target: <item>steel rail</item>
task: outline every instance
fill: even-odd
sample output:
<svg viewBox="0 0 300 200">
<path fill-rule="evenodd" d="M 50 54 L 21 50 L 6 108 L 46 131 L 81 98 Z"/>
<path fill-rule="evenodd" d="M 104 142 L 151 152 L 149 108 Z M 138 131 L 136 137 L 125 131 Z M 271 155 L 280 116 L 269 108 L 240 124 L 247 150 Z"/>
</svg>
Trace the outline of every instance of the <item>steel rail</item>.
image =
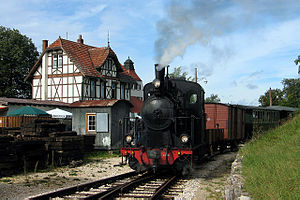
<svg viewBox="0 0 300 200">
<path fill-rule="evenodd" d="M 96 196 L 93 198 L 97 198 L 103 200 L 112 199 L 119 194 L 124 192 L 128 192 L 131 189 L 142 183 L 150 180 L 156 177 L 158 175 L 154 174 L 148 174 L 148 173 L 132 181 L 121 185 L 116 187 L 116 188 L 112 190 L 106 194 L 100 197 Z"/>
<path fill-rule="evenodd" d="M 150 199 L 150 200 L 161 199 L 161 196 L 166 190 L 167 189 L 181 176 L 176 175 L 170 178 L 164 183 L 160 186 L 152 196 Z"/>
<path fill-rule="evenodd" d="M 57 190 L 56 191 L 43 194 L 32 197 L 29 197 L 28 200 L 47 200 L 50 198 L 59 197 L 67 195 L 73 194 L 78 191 L 84 191 L 89 189 L 93 187 L 98 187 L 105 184 L 110 183 L 115 181 L 137 175 L 137 173 L 135 172 L 130 172 L 128 173 L 122 174 L 115 176 L 102 179 L 86 183 Z"/>
</svg>

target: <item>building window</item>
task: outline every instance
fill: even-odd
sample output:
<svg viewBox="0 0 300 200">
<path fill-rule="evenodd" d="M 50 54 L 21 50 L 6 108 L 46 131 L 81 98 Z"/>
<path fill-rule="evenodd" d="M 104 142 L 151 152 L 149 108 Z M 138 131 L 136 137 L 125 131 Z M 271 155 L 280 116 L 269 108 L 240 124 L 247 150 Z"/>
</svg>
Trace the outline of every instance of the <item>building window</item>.
<svg viewBox="0 0 300 200">
<path fill-rule="evenodd" d="M 94 113 L 87 113 L 86 116 L 86 130 L 87 132 L 91 131 L 92 132 L 96 131 L 96 114 Z"/>
<path fill-rule="evenodd" d="M 116 89 L 116 83 L 112 83 L 112 93 L 111 97 L 112 99 L 116 99 L 117 98 L 116 96 L 117 92 L 116 94 L 117 87 Z"/>
<path fill-rule="evenodd" d="M 91 80 L 90 83 L 90 93 L 91 97 L 95 98 L 96 96 L 96 85 L 94 80 Z"/>
<path fill-rule="evenodd" d="M 116 65 L 115 64 L 113 60 L 109 58 L 108 58 L 102 66 L 103 67 L 98 68 L 97 70 L 101 72 L 102 75 L 107 76 L 111 76 L 116 77 L 117 73 Z"/>
<path fill-rule="evenodd" d="M 197 94 L 192 94 L 190 97 L 190 101 L 189 99 L 190 103 L 191 104 L 195 104 L 197 101 Z"/>
<path fill-rule="evenodd" d="M 52 65 L 53 63 L 52 67 L 53 69 L 62 68 L 63 62 L 63 55 L 60 53 L 53 53 L 53 58 Z"/>
<path fill-rule="evenodd" d="M 125 99 L 125 85 L 126 84 L 122 83 L 120 85 L 120 99 Z"/>
<path fill-rule="evenodd" d="M 140 85 L 136 83 L 134 83 L 132 87 L 133 90 L 139 90 L 138 87 L 139 89 Z"/>
<path fill-rule="evenodd" d="M 105 82 L 101 82 L 100 85 L 100 98 L 105 99 L 106 94 L 105 90 L 106 92 L 106 83 Z"/>
<path fill-rule="evenodd" d="M 57 67 L 57 62 L 58 58 L 57 60 L 58 56 L 57 54 L 53 54 L 53 69 L 56 69 Z"/>
<path fill-rule="evenodd" d="M 63 64 L 63 55 L 62 54 L 58 54 L 58 67 L 61 68 Z"/>
<path fill-rule="evenodd" d="M 108 70 L 111 71 L 112 69 L 112 60 L 110 59 L 109 58 L 107 62 L 108 66 Z"/>
</svg>

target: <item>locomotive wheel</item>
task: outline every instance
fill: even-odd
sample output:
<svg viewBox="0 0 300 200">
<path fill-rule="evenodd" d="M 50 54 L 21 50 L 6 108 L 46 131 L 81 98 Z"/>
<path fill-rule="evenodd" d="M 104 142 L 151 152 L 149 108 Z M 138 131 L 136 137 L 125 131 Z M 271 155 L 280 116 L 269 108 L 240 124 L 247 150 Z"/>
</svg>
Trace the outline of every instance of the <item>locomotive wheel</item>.
<svg viewBox="0 0 300 200">
<path fill-rule="evenodd" d="M 175 162 L 174 167 L 177 173 L 180 173 L 185 176 L 186 175 L 188 175 L 191 171 L 192 170 L 191 165 L 191 156 L 187 155 L 186 156 L 182 156 L 178 158 Z"/>
<path fill-rule="evenodd" d="M 225 143 L 222 143 L 220 146 L 220 153 L 222 153 L 226 150 L 227 146 Z"/>
<path fill-rule="evenodd" d="M 146 167 L 141 165 L 140 164 L 136 158 L 132 156 L 131 155 L 128 159 L 128 163 L 131 169 L 132 169 L 138 172 L 144 172 L 146 169 Z"/>
<path fill-rule="evenodd" d="M 234 152 L 238 151 L 237 141 L 235 140 L 231 142 L 230 148 L 232 152 Z"/>
</svg>

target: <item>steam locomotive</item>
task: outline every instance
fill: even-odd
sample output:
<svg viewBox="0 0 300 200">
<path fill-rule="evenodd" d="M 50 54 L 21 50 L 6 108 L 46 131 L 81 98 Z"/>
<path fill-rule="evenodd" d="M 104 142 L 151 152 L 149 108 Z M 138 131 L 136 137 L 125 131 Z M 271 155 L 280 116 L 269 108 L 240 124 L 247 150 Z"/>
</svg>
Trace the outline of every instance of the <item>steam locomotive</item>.
<svg viewBox="0 0 300 200">
<path fill-rule="evenodd" d="M 155 78 L 153 82 L 149 83 L 144 86 L 144 101 L 141 112 L 141 119 L 137 118 L 126 118 L 123 120 L 122 133 L 122 140 L 123 142 L 121 150 L 122 158 L 125 158 L 131 168 L 137 171 L 153 170 L 154 172 L 160 169 L 166 168 L 175 170 L 185 174 L 189 172 L 195 160 L 199 160 L 208 155 L 213 154 L 216 150 L 221 152 L 229 147 L 234 150 L 239 142 L 251 138 L 253 131 L 270 128 L 278 125 L 280 121 L 292 113 L 287 109 L 254 107 L 237 105 L 223 104 L 205 104 L 204 99 L 204 89 L 197 83 L 178 78 L 173 79 L 169 78 L 168 73 L 165 76 L 165 68 L 159 70 L 160 66 L 155 64 Z"/>
<path fill-rule="evenodd" d="M 193 161 L 193 157 L 200 157 L 206 153 L 205 126 L 204 95 L 204 90 L 199 84 L 181 79 L 170 79 L 165 73 L 165 68 L 159 70 L 160 65 L 155 64 L 155 73 L 156 77 L 153 82 L 149 83 L 144 86 L 144 102 L 141 111 L 141 119 L 135 119 L 125 118 L 123 125 L 123 146 L 121 149 L 121 153 L 128 161 L 130 167 L 137 171 L 151 170 L 156 171 L 161 168 L 172 168 L 178 171 L 187 172 Z"/>
</svg>

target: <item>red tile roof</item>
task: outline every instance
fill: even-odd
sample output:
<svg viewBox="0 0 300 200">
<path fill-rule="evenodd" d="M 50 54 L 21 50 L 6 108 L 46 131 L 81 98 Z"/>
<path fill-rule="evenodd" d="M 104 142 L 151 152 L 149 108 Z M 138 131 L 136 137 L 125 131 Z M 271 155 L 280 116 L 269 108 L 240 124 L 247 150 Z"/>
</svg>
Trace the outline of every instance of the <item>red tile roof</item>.
<svg viewBox="0 0 300 200">
<path fill-rule="evenodd" d="M 110 48 L 104 47 L 100 48 L 94 48 L 89 50 L 89 53 L 93 63 L 96 68 L 101 66 L 104 63 L 110 52 Z"/>
<path fill-rule="evenodd" d="M 130 111 L 130 112 L 135 113 L 139 113 L 141 112 L 142 104 L 143 106 L 143 101 L 138 98 L 134 96 L 131 96 L 130 101 L 133 106 Z"/>
<path fill-rule="evenodd" d="M 141 80 L 137 74 L 136 74 L 135 70 L 124 69 L 126 68 L 122 65 L 121 66 L 123 70 L 123 74 L 129 75 L 131 77 L 135 80 L 137 81 L 141 81 Z"/>
<path fill-rule="evenodd" d="M 92 100 L 78 101 L 71 104 L 70 103 L 70 107 L 111 107 L 118 102 L 124 101 L 129 103 L 130 105 L 130 102 L 126 100 L 118 99 L 106 99 L 102 100 Z"/>
<path fill-rule="evenodd" d="M 102 47 L 100 48 L 91 46 L 81 43 L 71 41 L 63 39 L 59 37 L 56 41 L 55 41 L 47 48 L 45 52 L 43 52 L 38 61 L 30 71 L 25 80 L 27 80 L 33 75 L 42 59 L 41 58 L 47 50 L 56 49 L 63 49 L 79 69 L 81 73 L 85 76 L 98 77 L 103 77 L 101 73 L 95 69 L 103 65 L 109 55 L 111 57 L 113 58 L 122 75 L 128 76 L 136 80 L 140 81 L 140 79 L 134 71 L 127 72 L 124 68 L 119 62 L 117 57 L 113 50 L 109 47 Z"/>
<path fill-rule="evenodd" d="M 129 75 L 134 79 L 137 81 L 141 81 L 141 80 L 137 74 L 136 74 L 135 70 L 129 70 Z"/>
</svg>

